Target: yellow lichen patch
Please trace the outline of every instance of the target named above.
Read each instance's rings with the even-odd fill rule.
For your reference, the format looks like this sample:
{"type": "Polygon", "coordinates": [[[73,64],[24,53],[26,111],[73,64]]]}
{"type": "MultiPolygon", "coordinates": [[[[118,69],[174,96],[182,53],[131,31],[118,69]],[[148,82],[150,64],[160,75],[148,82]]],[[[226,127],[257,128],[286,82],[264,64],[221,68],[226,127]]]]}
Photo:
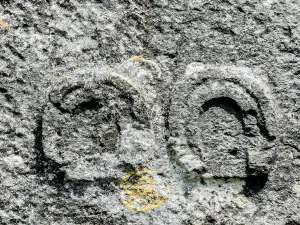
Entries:
{"type": "Polygon", "coordinates": [[[137,171],[131,172],[125,175],[121,181],[120,186],[123,191],[123,196],[122,203],[127,207],[132,210],[136,212],[144,212],[161,206],[166,200],[168,195],[168,191],[166,186],[160,187],[156,181],[151,177],[151,172],[147,170],[137,171]],[[136,177],[136,179],[133,178],[136,177]]]}
{"type": "Polygon", "coordinates": [[[9,31],[10,27],[9,24],[2,19],[0,19],[0,32],[1,30],[5,31],[9,31]]]}
{"type": "Polygon", "coordinates": [[[133,58],[132,56],[132,60],[136,61],[140,61],[141,60],[141,56],[134,56],[133,58]]]}

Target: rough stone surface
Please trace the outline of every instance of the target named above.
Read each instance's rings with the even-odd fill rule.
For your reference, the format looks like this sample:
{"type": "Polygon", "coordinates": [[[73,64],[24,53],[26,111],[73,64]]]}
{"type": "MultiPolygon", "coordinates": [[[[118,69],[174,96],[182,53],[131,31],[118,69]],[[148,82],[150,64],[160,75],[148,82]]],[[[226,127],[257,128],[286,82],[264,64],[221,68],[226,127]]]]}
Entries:
{"type": "Polygon", "coordinates": [[[55,0],[51,1],[23,0],[0,0],[0,149],[0,224],[66,224],[191,225],[214,224],[293,225],[300,222],[300,0],[55,0]],[[167,199],[160,206],[145,212],[135,212],[122,204],[121,180],[128,172],[150,170],[157,183],[166,187],[168,191],[167,199]]]}

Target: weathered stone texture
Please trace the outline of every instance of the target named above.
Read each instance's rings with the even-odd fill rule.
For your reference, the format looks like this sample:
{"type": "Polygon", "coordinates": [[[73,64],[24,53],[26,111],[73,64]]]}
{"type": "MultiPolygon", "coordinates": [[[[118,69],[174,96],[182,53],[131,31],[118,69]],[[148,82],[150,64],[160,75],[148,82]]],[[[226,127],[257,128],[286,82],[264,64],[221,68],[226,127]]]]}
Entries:
{"type": "Polygon", "coordinates": [[[0,224],[98,224],[158,225],[251,224],[255,225],[272,224],[285,225],[300,224],[300,2],[296,0],[109,0],[24,0],[0,0],[0,224]],[[122,204],[120,181],[130,171],[150,170],[158,185],[168,187],[168,197],[162,205],[145,212],[134,212],[122,204]]]}

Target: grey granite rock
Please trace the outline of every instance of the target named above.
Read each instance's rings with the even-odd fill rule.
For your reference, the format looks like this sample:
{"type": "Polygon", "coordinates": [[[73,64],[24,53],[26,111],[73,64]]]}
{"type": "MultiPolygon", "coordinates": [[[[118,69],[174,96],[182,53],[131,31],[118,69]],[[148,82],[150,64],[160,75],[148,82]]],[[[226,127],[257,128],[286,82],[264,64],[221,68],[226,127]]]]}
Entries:
{"type": "Polygon", "coordinates": [[[163,225],[246,224],[261,225],[265,224],[288,225],[300,224],[300,2],[296,0],[122,0],[23,0],[0,0],[0,156],[0,224],[38,224],[163,225]]]}

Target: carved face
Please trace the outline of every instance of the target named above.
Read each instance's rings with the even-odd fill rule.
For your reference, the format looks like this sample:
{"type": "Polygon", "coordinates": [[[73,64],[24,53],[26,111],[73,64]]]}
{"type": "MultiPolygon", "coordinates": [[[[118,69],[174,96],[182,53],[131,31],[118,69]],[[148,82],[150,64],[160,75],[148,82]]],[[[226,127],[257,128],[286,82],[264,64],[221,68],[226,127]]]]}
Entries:
{"type": "MultiPolygon", "coordinates": [[[[176,141],[172,145],[178,158],[179,162],[189,170],[193,170],[199,173],[206,173],[214,177],[245,177],[262,173],[266,173],[268,169],[268,164],[272,158],[272,142],[274,139],[269,133],[264,112],[261,111],[266,106],[267,102],[263,99],[259,99],[247,86],[239,76],[227,74],[217,70],[212,70],[206,74],[204,70],[196,71],[197,74],[196,79],[188,79],[180,84],[178,90],[184,91],[184,95],[174,98],[173,104],[171,110],[170,122],[172,141],[176,141]]],[[[251,79],[245,82],[249,82],[251,87],[251,79]]],[[[258,96],[263,96],[261,95],[258,90],[258,96]]]]}
{"type": "MultiPolygon", "coordinates": [[[[44,145],[45,155],[52,160],[60,164],[66,172],[68,179],[84,179],[91,180],[103,177],[107,177],[116,176],[118,169],[124,169],[122,163],[128,164],[133,167],[142,162],[139,157],[144,154],[149,146],[140,144],[141,140],[149,135],[149,122],[146,112],[146,108],[139,93],[128,83],[116,76],[112,76],[91,82],[79,82],[75,84],[67,84],[50,93],[50,102],[45,110],[43,136],[44,134],[44,145]]],[[[152,137],[149,136],[147,140],[152,141],[152,137]]]]}

